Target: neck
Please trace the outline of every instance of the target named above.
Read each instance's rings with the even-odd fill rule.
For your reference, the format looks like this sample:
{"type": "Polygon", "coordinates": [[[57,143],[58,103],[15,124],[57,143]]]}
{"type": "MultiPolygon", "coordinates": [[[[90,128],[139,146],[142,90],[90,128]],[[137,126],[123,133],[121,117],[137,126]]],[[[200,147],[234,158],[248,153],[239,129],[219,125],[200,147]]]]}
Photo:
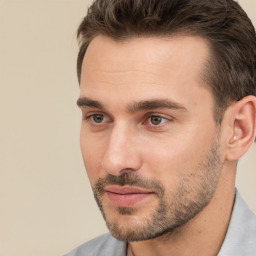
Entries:
{"type": "Polygon", "coordinates": [[[166,256],[170,255],[195,256],[201,255],[216,256],[221,248],[223,242],[228,228],[233,206],[235,194],[234,183],[235,185],[235,174],[231,171],[223,171],[217,189],[211,201],[200,213],[187,223],[170,234],[166,234],[151,240],[137,242],[133,242],[128,244],[127,256],[141,256],[145,255],[150,256],[166,256]]]}

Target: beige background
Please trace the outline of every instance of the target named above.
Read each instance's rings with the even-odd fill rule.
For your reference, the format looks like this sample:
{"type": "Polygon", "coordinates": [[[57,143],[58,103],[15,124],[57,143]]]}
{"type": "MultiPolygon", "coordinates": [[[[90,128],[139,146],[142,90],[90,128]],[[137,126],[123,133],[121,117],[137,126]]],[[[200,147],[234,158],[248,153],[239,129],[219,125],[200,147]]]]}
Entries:
{"type": "MultiPolygon", "coordinates": [[[[75,66],[77,50],[75,35],[76,28],[84,15],[90,1],[80,0],[0,0],[0,130],[0,256],[55,256],[62,255],[83,242],[106,231],[105,225],[93,199],[91,191],[84,169],[79,148],[79,135],[80,113],[75,104],[79,91],[76,76],[75,66]]],[[[256,145],[254,145],[248,154],[240,161],[237,185],[251,207],[256,211],[256,202],[254,198],[256,191],[256,145]]],[[[242,4],[256,25],[256,0],[240,0],[242,4]]]]}

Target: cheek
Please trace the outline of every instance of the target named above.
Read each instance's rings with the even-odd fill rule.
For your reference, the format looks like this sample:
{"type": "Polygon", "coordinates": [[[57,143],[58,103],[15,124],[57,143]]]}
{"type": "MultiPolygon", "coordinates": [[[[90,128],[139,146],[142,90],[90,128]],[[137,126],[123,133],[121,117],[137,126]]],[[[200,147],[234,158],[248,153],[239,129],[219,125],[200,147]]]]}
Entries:
{"type": "Polygon", "coordinates": [[[93,185],[98,179],[100,174],[101,168],[101,161],[103,156],[104,148],[100,141],[96,139],[92,136],[86,136],[86,134],[82,132],[81,131],[80,139],[80,143],[81,151],[86,171],[88,175],[90,181],[93,185]]]}
{"type": "Polygon", "coordinates": [[[144,156],[144,167],[145,173],[150,172],[150,177],[156,177],[165,187],[170,189],[175,187],[181,179],[196,172],[196,166],[200,158],[201,152],[188,145],[179,142],[175,144],[173,140],[172,143],[163,143],[157,147],[151,148],[151,150],[147,150],[147,152],[144,156]]]}

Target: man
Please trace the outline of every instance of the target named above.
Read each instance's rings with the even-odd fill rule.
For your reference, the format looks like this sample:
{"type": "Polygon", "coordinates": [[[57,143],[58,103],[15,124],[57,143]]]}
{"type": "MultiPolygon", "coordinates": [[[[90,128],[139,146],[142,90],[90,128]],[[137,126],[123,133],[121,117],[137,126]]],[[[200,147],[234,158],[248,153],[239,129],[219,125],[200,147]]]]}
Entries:
{"type": "Polygon", "coordinates": [[[78,35],[81,44],[78,59],[78,76],[80,84],[80,96],[77,103],[81,109],[83,118],[81,128],[81,146],[83,158],[96,200],[108,227],[110,233],[88,242],[71,252],[68,256],[102,255],[107,256],[149,256],[153,255],[166,256],[207,256],[249,256],[256,255],[256,217],[248,208],[235,187],[235,179],[237,163],[240,157],[244,155],[254,141],[256,132],[256,40],[255,31],[249,19],[236,1],[228,0],[96,0],[78,29],[78,35]]]}

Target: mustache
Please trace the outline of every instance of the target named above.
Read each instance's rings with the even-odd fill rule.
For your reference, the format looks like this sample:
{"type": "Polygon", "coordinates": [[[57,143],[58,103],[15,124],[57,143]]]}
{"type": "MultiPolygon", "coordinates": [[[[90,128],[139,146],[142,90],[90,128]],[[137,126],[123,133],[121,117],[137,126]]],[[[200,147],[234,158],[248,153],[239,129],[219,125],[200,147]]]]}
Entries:
{"type": "Polygon", "coordinates": [[[162,198],[165,192],[165,189],[163,185],[157,180],[153,178],[153,179],[144,178],[140,175],[136,173],[124,173],[118,176],[117,176],[110,174],[103,178],[99,178],[98,182],[93,186],[93,190],[96,195],[101,196],[105,193],[105,187],[111,185],[125,186],[126,185],[139,187],[140,188],[149,190],[153,192],[160,198],[162,198]]]}

